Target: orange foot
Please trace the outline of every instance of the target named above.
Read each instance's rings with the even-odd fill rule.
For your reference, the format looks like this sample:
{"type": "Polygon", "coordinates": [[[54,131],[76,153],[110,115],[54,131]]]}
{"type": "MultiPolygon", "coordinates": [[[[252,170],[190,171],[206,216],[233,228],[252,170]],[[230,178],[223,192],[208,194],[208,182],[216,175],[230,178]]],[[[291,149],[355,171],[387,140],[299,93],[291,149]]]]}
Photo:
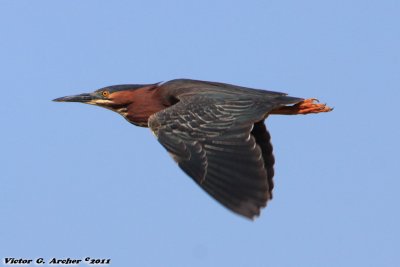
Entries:
{"type": "Polygon", "coordinates": [[[314,98],[310,98],[312,99],[307,99],[300,102],[292,106],[286,106],[275,109],[270,112],[270,114],[291,115],[293,115],[304,114],[302,115],[314,113],[329,112],[333,110],[334,109],[327,106],[325,105],[327,104],[320,104],[318,100],[314,98]]]}

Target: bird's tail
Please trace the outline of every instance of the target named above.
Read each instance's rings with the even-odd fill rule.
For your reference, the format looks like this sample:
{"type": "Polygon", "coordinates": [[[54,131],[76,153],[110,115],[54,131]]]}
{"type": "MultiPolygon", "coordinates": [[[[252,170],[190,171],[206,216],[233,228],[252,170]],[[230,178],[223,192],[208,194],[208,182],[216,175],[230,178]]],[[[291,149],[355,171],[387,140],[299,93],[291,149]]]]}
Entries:
{"type": "Polygon", "coordinates": [[[293,97],[285,95],[281,96],[279,96],[274,99],[274,102],[276,102],[276,104],[283,105],[296,104],[304,100],[303,98],[293,97]]]}

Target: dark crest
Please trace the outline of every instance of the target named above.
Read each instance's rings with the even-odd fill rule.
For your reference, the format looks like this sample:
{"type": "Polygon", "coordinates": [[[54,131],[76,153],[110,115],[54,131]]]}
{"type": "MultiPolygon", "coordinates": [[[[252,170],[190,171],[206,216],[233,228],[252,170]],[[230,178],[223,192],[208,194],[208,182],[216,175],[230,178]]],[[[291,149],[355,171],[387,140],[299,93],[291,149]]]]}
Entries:
{"type": "Polygon", "coordinates": [[[95,91],[102,91],[106,90],[110,92],[110,93],[120,91],[137,89],[149,86],[153,86],[157,84],[123,84],[121,85],[116,85],[104,87],[97,90],[95,91]]]}

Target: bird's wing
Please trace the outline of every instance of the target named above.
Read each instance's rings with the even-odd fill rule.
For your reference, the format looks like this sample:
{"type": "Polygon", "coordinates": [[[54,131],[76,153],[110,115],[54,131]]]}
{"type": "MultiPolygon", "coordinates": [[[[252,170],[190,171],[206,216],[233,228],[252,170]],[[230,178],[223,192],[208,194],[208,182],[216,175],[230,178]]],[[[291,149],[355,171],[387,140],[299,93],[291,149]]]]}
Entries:
{"type": "Polygon", "coordinates": [[[260,210],[271,197],[273,169],[274,160],[272,154],[272,147],[269,142],[269,135],[265,128],[263,121],[266,113],[274,106],[263,101],[258,103],[255,99],[214,99],[201,96],[190,96],[188,97],[181,97],[180,102],[151,116],[149,120],[149,126],[157,137],[159,141],[173,157],[183,171],[193,178],[193,180],[218,201],[229,209],[246,217],[251,218],[259,214],[260,210]]]}

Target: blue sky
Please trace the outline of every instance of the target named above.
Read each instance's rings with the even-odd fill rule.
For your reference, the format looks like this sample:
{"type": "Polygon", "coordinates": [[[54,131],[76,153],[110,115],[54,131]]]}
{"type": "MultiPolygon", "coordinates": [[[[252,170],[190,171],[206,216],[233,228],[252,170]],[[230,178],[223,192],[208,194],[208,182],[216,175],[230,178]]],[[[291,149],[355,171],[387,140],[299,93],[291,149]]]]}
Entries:
{"type": "Polygon", "coordinates": [[[1,132],[0,257],[46,258],[59,257],[80,258],[84,257],[111,258],[112,266],[361,266],[400,266],[399,160],[400,34],[400,2],[396,0],[330,1],[305,0],[261,1],[88,1],[30,1],[0,0],[0,30],[1,132]],[[333,113],[307,116],[273,116],[266,121],[275,147],[276,167],[274,198],[256,221],[252,222],[235,215],[216,203],[179,170],[148,129],[133,127],[117,114],[92,106],[51,102],[55,97],[92,91],[104,86],[123,83],[148,83],[168,80],[181,77],[216,81],[285,92],[298,97],[316,97],[336,108],[333,113]]]}

